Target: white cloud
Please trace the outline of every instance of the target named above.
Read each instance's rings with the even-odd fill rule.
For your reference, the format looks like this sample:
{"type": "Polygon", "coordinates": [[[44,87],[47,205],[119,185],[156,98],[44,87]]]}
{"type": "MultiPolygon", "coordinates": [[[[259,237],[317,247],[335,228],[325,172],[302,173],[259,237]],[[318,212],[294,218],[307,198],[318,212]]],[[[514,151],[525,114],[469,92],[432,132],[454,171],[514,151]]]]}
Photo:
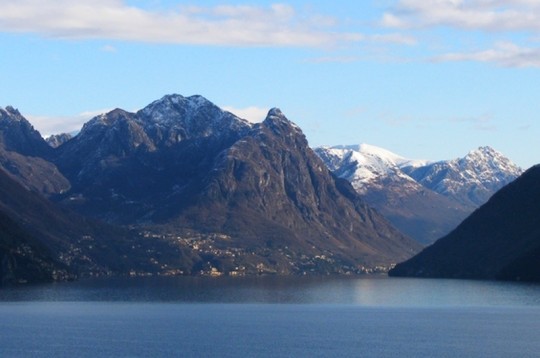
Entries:
{"type": "Polygon", "coordinates": [[[43,137],[47,137],[53,134],[68,133],[76,132],[80,130],[84,124],[97,115],[108,112],[110,110],[101,110],[97,111],[89,111],[71,116],[51,116],[29,115],[25,115],[29,122],[41,133],[43,137]]]}
{"type": "Polygon", "coordinates": [[[39,0],[0,0],[0,31],[26,33],[35,33],[52,38],[69,39],[107,39],[179,44],[253,46],[306,46],[311,47],[330,46],[343,42],[359,41],[364,38],[360,33],[340,32],[335,28],[335,22],[331,18],[315,14],[298,14],[292,6],[281,4],[274,4],[266,7],[251,5],[222,5],[214,7],[182,6],[167,10],[148,10],[129,5],[123,0],[82,0],[78,1],[66,0],[45,1],[39,0]]]}
{"type": "Polygon", "coordinates": [[[234,114],[239,117],[248,121],[252,123],[257,123],[261,122],[265,119],[267,115],[269,110],[268,108],[264,108],[253,106],[248,107],[244,108],[236,108],[229,106],[224,106],[223,109],[234,114]]]}
{"type": "Polygon", "coordinates": [[[503,42],[505,43],[499,43],[492,49],[468,53],[450,53],[435,57],[433,60],[436,62],[455,61],[468,61],[491,62],[503,67],[540,67],[540,49],[536,48],[524,48],[511,43],[503,42]]]}
{"type": "Polygon", "coordinates": [[[472,32],[481,32],[489,35],[483,38],[491,40],[493,44],[477,43],[471,46],[474,42],[474,36],[468,43],[469,48],[466,50],[456,47],[465,42],[455,42],[449,45],[454,49],[443,51],[443,54],[431,57],[434,62],[460,61],[470,61],[492,63],[502,67],[520,68],[525,67],[540,67],[540,50],[534,40],[540,37],[540,1],[535,0],[400,0],[391,11],[385,13],[382,18],[382,24],[388,27],[406,29],[422,29],[443,26],[467,33],[472,32]]]}
{"type": "Polygon", "coordinates": [[[394,10],[383,14],[382,24],[389,27],[402,28],[409,28],[431,26],[449,26],[464,29],[472,29],[492,31],[531,31],[535,32],[540,30],[540,2],[535,0],[435,0],[428,1],[423,0],[400,0],[394,10]]]}

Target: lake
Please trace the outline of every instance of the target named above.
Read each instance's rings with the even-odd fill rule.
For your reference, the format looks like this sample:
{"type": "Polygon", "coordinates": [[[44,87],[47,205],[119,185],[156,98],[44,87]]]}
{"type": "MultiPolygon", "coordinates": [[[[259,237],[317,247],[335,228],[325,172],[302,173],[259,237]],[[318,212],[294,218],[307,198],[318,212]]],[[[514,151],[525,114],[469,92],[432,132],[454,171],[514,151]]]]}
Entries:
{"type": "Polygon", "coordinates": [[[266,277],[254,278],[152,278],[87,280],[78,282],[0,289],[0,357],[96,357],[367,357],[537,357],[540,351],[540,285],[533,284],[477,281],[404,279],[382,276],[301,278],[266,277]]]}

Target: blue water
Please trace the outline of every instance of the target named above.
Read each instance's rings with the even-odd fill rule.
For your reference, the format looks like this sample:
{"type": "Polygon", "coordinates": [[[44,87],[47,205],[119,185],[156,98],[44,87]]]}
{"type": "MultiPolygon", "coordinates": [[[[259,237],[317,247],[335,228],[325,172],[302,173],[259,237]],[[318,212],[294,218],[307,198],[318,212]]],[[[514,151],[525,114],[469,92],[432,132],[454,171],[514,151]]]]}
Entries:
{"type": "Polygon", "coordinates": [[[538,357],[540,352],[540,285],[474,281],[367,278],[341,279],[196,279],[190,278],[176,279],[101,280],[0,290],[0,356],[53,357],[368,357],[538,357]]]}

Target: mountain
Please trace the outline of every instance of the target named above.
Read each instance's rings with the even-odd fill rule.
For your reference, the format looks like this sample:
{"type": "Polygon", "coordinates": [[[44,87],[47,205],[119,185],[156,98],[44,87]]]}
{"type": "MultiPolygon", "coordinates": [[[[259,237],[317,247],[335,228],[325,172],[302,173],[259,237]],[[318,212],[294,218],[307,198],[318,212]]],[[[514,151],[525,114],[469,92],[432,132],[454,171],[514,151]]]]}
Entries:
{"type": "Polygon", "coordinates": [[[38,131],[34,129],[32,125],[21,115],[19,111],[8,105],[6,108],[0,108],[0,146],[6,150],[16,152],[22,155],[34,157],[42,157],[46,158],[50,157],[52,150],[42,137],[38,131]]]}
{"type": "Polygon", "coordinates": [[[67,133],[62,133],[60,134],[52,135],[46,138],[46,142],[53,148],[56,148],[63,144],[69,140],[73,137],[71,134],[67,133]]]}
{"type": "Polygon", "coordinates": [[[316,152],[336,175],[348,180],[367,203],[375,208],[391,221],[397,228],[422,244],[429,244],[448,233],[472,212],[481,203],[479,199],[493,193],[502,186],[518,176],[521,171],[506,158],[489,147],[479,149],[468,154],[465,158],[434,163],[420,160],[410,160],[384,149],[369,145],[364,144],[357,146],[317,147],[316,152]],[[435,178],[439,179],[438,186],[430,185],[435,178]],[[477,198],[476,202],[463,199],[468,197],[477,198]],[[446,167],[444,171],[435,169],[446,167]],[[438,177],[435,172],[441,173],[438,177]]]}
{"type": "Polygon", "coordinates": [[[527,171],[517,179],[493,195],[489,201],[478,209],[451,233],[406,262],[399,264],[389,273],[393,276],[434,277],[455,278],[496,279],[540,281],[540,204],[540,166],[536,165],[527,171]]]}
{"type": "Polygon", "coordinates": [[[419,245],[401,234],[360,199],[349,183],[333,176],[310,148],[301,130],[276,109],[271,110],[263,123],[253,124],[219,108],[201,96],[168,95],[135,113],[117,109],[89,120],[77,136],[57,148],[54,162],[71,184],[71,189],[53,199],[81,213],[118,225],[130,225],[175,239],[180,246],[199,247],[194,241],[206,242],[211,249],[205,255],[206,267],[231,272],[240,267],[249,272],[299,273],[308,271],[323,272],[361,271],[389,265],[410,256],[419,249],[419,245]]]}
{"type": "Polygon", "coordinates": [[[414,160],[410,160],[400,156],[382,148],[366,144],[359,145],[324,147],[315,148],[316,153],[322,158],[331,171],[340,177],[350,181],[354,187],[360,194],[364,194],[369,191],[374,187],[380,186],[379,180],[384,177],[388,177],[403,183],[409,182],[415,183],[410,177],[402,172],[400,168],[405,167],[416,167],[425,165],[428,161],[414,160]]]}
{"type": "Polygon", "coordinates": [[[475,208],[485,203],[495,192],[521,175],[523,171],[502,154],[490,147],[481,147],[468,153],[465,157],[448,161],[444,161],[433,163],[420,167],[407,166],[402,168],[404,172],[424,186],[434,191],[452,199],[468,207],[475,208]]]}
{"type": "Polygon", "coordinates": [[[9,176],[20,183],[27,188],[46,195],[53,195],[67,190],[70,186],[69,181],[63,176],[55,165],[50,161],[53,155],[53,151],[42,138],[40,134],[17,110],[9,106],[6,109],[0,108],[0,168],[4,169],[9,176]]]}
{"type": "Polygon", "coordinates": [[[149,105],[135,114],[118,109],[94,118],[84,125],[81,131],[76,137],[57,148],[56,164],[72,185],[71,190],[59,198],[62,202],[84,214],[89,215],[117,224],[127,224],[153,222],[158,209],[161,216],[167,216],[161,208],[183,204],[192,194],[198,191],[204,175],[211,170],[215,156],[230,146],[251,128],[247,122],[219,108],[201,96],[184,97],[177,95],[169,95],[149,105]]]}
{"type": "Polygon", "coordinates": [[[32,240],[70,275],[141,274],[255,274],[356,273],[383,270],[419,251],[419,245],[399,232],[385,219],[365,204],[348,182],[333,175],[309,147],[301,130],[277,109],[272,109],[263,123],[252,124],[220,108],[201,96],[168,95],[135,113],[117,109],[91,119],[76,136],[54,148],[46,143],[19,112],[9,107],[5,110],[6,130],[0,133],[4,139],[0,148],[7,158],[6,171],[1,171],[0,212],[22,231],[19,240],[32,240]],[[47,189],[37,184],[50,180],[59,183],[62,177],[65,185],[47,189]],[[38,162],[51,171],[39,170],[38,162]],[[23,171],[24,165],[32,167],[34,171],[23,171]],[[18,125],[21,129],[17,132],[8,130],[18,125]],[[15,134],[27,141],[12,138],[15,134]]]}
{"type": "MultiPolygon", "coordinates": [[[[360,264],[367,267],[384,266],[401,256],[407,256],[419,246],[403,236],[382,217],[362,202],[348,182],[334,177],[310,148],[301,130],[284,116],[279,109],[272,109],[263,123],[254,125],[250,132],[216,157],[213,168],[203,182],[202,190],[192,205],[179,215],[182,224],[196,223],[199,230],[209,229],[229,234],[247,246],[264,246],[276,250],[289,251],[291,255],[326,256],[353,266],[360,264]]],[[[276,260],[285,260],[277,255],[276,260]]]]}

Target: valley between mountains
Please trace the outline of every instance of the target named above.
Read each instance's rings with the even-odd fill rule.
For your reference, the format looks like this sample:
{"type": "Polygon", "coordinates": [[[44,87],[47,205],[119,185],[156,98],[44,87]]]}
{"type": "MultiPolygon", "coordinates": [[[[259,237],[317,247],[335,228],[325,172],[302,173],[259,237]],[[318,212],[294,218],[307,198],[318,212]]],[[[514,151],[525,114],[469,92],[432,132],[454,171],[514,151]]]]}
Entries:
{"type": "Polygon", "coordinates": [[[65,280],[88,276],[119,275],[160,275],[351,274],[383,272],[419,253],[424,246],[449,233],[495,193],[520,176],[523,171],[490,146],[473,150],[463,158],[432,163],[406,159],[382,149],[368,145],[310,148],[302,130],[276,108],[270,110],[263,123],[250,123],[220,108],[201,96],[167,95],[135,113],[117,109],[93,118],[73,137],[64,133],[44,140],[19,111],[9,106],[0,110],[0,259],[0,275],[3,283],[65,280]]]}

